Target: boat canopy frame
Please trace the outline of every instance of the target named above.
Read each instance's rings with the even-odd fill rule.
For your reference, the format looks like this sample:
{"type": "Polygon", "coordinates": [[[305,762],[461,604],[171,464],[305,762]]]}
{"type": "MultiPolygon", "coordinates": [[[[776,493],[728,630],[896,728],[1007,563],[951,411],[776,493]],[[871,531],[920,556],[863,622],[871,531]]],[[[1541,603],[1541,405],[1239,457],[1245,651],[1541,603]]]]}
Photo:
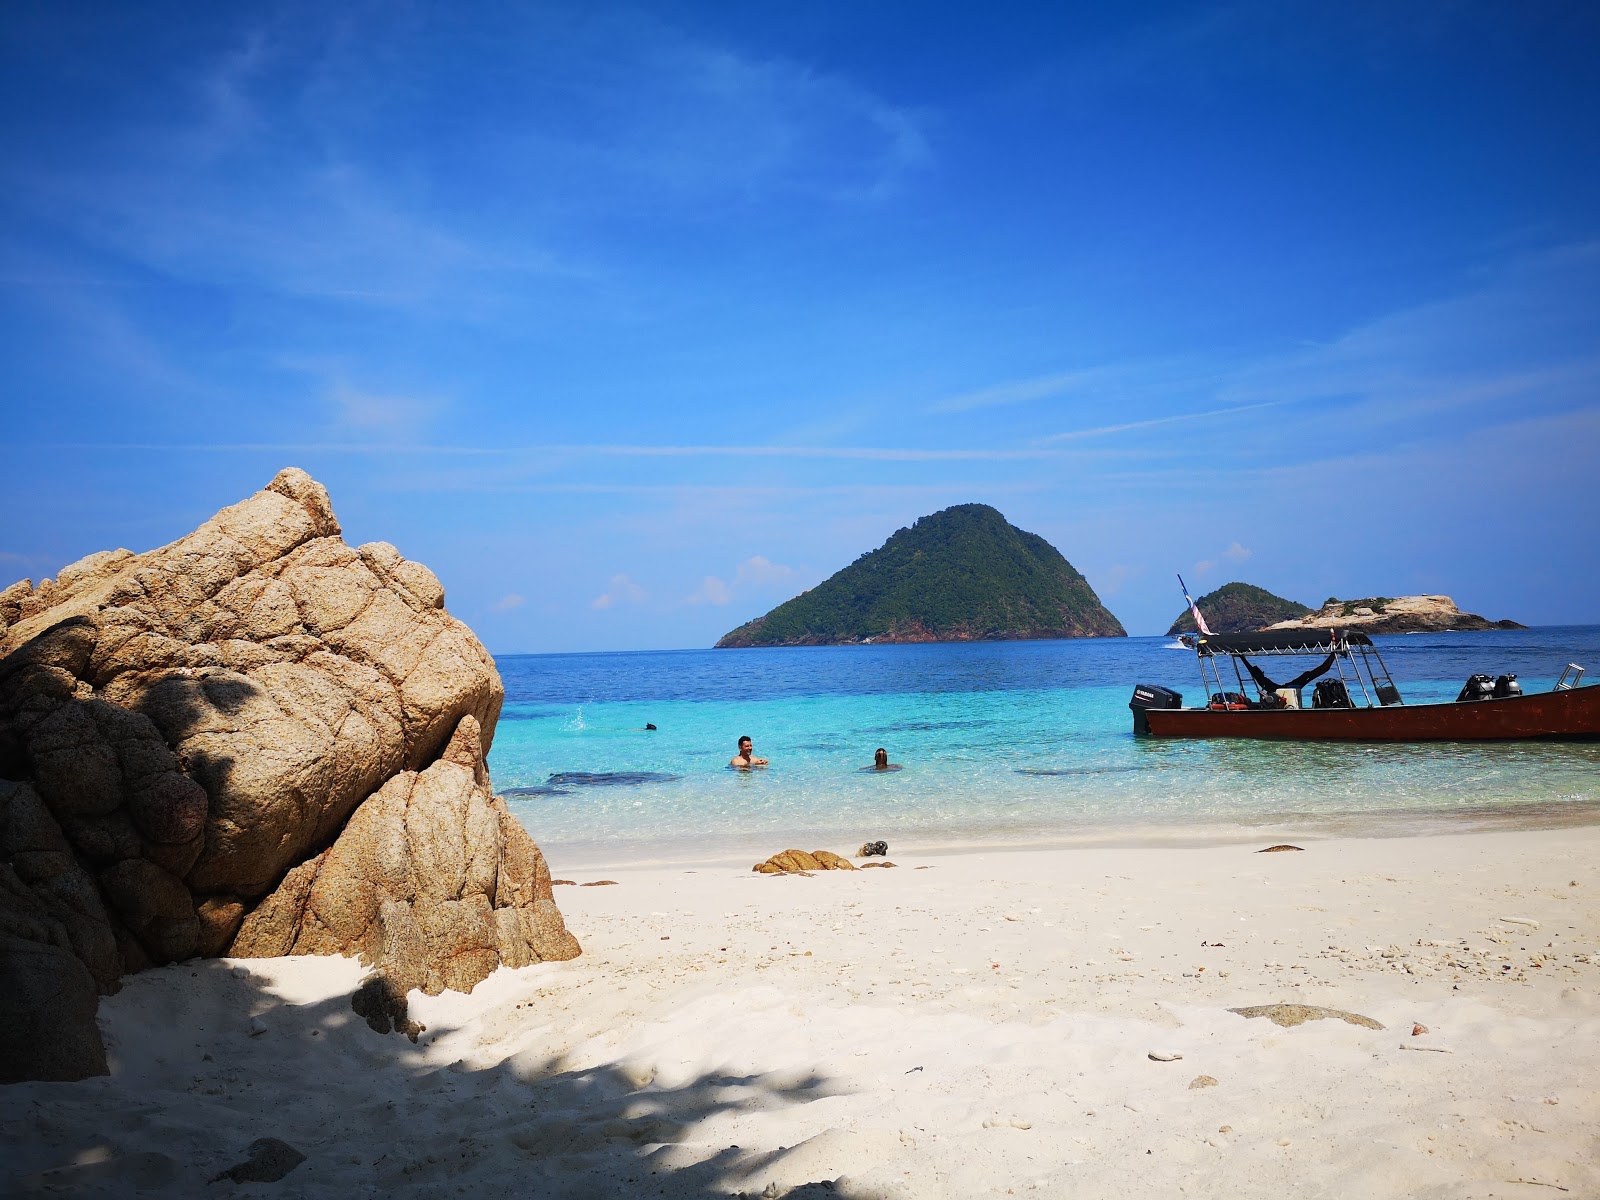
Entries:
{"type": "Polygon", "coordinates": [[[1227,692],[1218,659],[1227,659],[1234,668],[1239,696],[1247,695],[1246,687],[1253,687],[1261,704],[1266,702],[1267,691],[1253,677],[1247,684],[1239,662],[1250,657],[1332,657],[1332,666],[1354,706],[1357,689],[1368,708],[1405,704],[1371,636],[1357,631],[1332,627],[1328,629],[1270,630],[1241,634],[1197,634],[1195,648],[1204,694],[1209,699],[1227,692]]]}

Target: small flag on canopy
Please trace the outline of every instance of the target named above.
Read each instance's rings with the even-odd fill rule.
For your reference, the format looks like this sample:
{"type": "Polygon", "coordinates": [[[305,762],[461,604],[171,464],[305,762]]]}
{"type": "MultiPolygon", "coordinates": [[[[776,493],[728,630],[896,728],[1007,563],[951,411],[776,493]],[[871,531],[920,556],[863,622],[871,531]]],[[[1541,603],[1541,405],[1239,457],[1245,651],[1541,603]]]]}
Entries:
{"type": "Polygon", "coordinates": [[[1190,596],[1180,573],[1178,579],[1186,601],[1195,620],[1199,632],[1208,636],[1212,634],[1197,606],[1190,596]]]}

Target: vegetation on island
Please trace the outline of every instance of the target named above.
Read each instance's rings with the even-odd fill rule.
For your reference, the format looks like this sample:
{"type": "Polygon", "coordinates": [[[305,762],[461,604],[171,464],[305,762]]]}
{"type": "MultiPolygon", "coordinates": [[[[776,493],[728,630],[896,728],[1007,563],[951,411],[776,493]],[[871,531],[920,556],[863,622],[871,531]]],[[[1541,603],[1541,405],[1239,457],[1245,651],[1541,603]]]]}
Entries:
{"type": "MultiPolygon", "coordinates": [[[[1213,633],[1226,634],[1258,631],[1278,622],[1307,616],[1313,611],[1309,606],[1278,596],[1260,587],[1240,582],[1230,582],[1197,600],[1196,604],[1213,633]]],[[[1192,614],[1186,607],[1168,630],[1168,636],[1197,632],[1197,627],[1192,614]]]]}
{"type": "Polygon", "coordinates": [[[921,518],[816,587],[728,633],[716,643],[718,648],[875,642],[950,641],[1126,636],[1123,625],[1105,608],[1085,578],[1046,539],[1011,526],[997,509],[981,504],[963,504],[921,518]]]}

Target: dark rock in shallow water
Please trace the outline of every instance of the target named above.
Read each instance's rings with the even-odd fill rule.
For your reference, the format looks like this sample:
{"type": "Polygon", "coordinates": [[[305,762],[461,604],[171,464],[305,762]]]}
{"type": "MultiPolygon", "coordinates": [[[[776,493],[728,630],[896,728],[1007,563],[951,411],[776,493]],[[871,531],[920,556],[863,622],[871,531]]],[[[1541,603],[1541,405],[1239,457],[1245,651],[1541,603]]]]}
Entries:
{"type": "Polygon", "coordinates": [[[650,783],[679,781],[683,776],[659,772],[601,772],[595,773],[574,771],[552,774],[546,782],[553,787],[584,787],[635,786],[650,783]]]}
{"type": "Polygon", "coordinates": [[[625,786],[638,786],[651,783],[677,782],[683,776],[661,772],[589,772],[573,771],[556,773],[549,776],[545,784],[500,789],[499,795],[510,797],[560,796],[572,794],[573,790],[579,788],[625,786]]]}

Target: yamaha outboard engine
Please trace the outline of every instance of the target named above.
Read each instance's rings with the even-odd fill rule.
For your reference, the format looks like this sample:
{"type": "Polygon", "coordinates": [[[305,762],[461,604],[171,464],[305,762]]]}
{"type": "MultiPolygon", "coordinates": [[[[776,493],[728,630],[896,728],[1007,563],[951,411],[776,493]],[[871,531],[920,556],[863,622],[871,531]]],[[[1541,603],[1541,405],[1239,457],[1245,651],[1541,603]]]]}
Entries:
{"type": "Polygon", "coordinates": [[[1494,682],[1492,694],[1494,698],[1504,698],[1522,695],[1522,690],[1515,674],[1501,674],[1494,682]]]}
{"type": "Polygon", "coordinates": [[[1494,682],[1488,674],[1477,673],[1469,677],[1457,698],[1457,702],[1464,702],[1490,699],[1495,693],[1494,682]]]}
{"type": "Polygon", "coordinates": [[[1145,713],[1149,709],[1177,709],[1182,707],[1182,695],[1174,690],[1158,685],[1138,684],[1128,705],[1133,712],[1134,732],[1137,736],[1151,733],[1145,713]]]}

